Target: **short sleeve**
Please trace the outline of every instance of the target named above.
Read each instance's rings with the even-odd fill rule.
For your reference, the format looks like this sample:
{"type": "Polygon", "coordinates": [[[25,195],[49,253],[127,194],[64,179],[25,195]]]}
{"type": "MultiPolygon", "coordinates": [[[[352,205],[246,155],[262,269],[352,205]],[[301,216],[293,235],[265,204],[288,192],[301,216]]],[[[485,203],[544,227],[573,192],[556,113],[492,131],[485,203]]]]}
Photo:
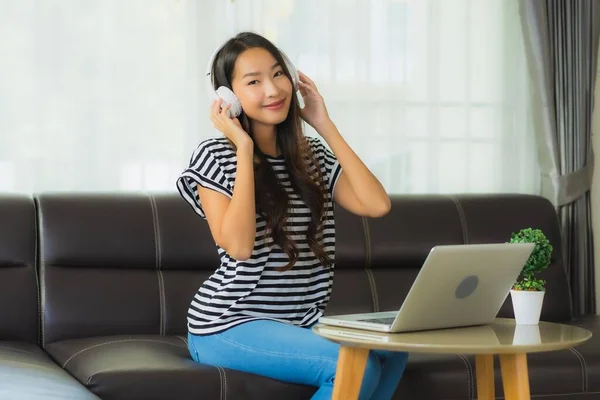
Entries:
{"type": "Polygon", "coordinates": [[[214,190],[232,199],[233,189],[227,175],[218,159],[215,155],[210,141],[206,141],[201,143],[191,156],[188,168],[186,168],[178,178],[176,183],[177,189],[182,197],[192,208],[197,214],[206,219],[205,213],[201,204],[197,189],[199,185],[205,188],[214,190]]]}
{"type": "Polygon", "coordinates": [[[308,140],[319,163],[326,179],[326,183],[328,187],[331,197],[333,198],[336,185],[342,172],[342,167],[334,154],[324,145],[320,139],[316,138],[309,138],[308,140]]]}

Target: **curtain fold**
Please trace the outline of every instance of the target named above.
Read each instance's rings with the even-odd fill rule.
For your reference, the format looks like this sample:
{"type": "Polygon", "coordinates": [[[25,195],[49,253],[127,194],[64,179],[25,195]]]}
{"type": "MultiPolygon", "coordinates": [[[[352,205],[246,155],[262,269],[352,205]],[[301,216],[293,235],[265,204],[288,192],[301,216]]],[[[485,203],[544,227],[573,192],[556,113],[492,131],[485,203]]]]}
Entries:
{"type": "Polygon", "coordinates": [[[532,84],[531,97],[541,176],[541,193],[552,201],[558,209],[563,235],[563,256],[570,280],[574,316],[595,314],[595,283],[591,204],[590,192],[594,165],[594,156],[591,143],[594,94],[600,27],[600,2],[593,0],[560,1],[556,0],[519,0],[520,13],[528,65],[532,84]]]}

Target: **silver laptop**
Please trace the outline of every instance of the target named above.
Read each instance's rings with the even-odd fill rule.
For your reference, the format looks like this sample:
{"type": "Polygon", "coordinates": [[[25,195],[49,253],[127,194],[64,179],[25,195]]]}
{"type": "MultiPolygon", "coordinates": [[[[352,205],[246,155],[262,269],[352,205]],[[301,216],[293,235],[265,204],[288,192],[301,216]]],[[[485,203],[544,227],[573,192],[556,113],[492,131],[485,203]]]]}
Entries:
{"type": "Polygon", "coordinates": [[[374,331],[395,333],[480,325],[492,323],[536,245],[529,243],[494,243],[484,244],[443,245],[433,247],[418,274],[399,311],[323,316],[318,321],[323,324],[348,327],[374,331]]]}

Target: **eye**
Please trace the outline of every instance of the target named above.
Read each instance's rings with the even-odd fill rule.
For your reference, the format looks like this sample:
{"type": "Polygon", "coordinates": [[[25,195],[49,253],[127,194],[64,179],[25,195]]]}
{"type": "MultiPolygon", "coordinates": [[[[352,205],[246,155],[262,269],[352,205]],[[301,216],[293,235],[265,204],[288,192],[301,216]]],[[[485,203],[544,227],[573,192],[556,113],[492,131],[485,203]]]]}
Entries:
{"type": "Polygon", "coordinates": [[[279,70],[281,71],[276,72],[274,76],[276,77],[284,75],[283,71],[279,70]]]}
{"type": "Polygon", "coordinates": [[[259,80],[254,80],[250,82],[249,81],[248,85],[253,85],[259,82],[257,81],[259,80]]]}

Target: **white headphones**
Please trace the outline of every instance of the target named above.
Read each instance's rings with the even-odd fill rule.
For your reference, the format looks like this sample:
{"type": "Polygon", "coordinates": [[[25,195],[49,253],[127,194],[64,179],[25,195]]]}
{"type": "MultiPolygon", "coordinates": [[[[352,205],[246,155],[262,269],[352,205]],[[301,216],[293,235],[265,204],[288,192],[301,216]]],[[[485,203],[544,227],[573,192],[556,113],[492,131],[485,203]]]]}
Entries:
{"type": "MultiPolygon", "coordinates": [[[[221,99],[226,103],[231,105],[229,112],[230,117],[233,118],[238,117],[242,112],[241,104],[231,89],[224,86],[221,86],[215,90],[212,74],[212,68],[217,54],[224,46],[228,42],[226,42],[215,50],[209,59],[206,69],[207,85],[208,93],[211,98],[216,100],[221,99]]],[[[293,89],[297,92],[297,97],[302,109],[304,106],[303,99],[301,94],[299,91],[299,76],[297,71],[291,61],[283,51],[279,50],[280,55],[281,55],[292,78],[293,89]]]]}

